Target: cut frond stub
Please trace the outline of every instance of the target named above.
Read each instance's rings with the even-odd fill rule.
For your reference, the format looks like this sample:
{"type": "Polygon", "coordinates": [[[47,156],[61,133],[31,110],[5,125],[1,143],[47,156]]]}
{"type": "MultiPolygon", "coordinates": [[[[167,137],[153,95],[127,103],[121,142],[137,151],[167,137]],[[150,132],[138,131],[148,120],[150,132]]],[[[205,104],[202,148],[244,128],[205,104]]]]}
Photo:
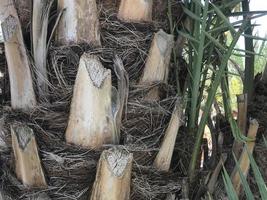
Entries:
{"type": "Polygon", "coordinates": [[[115,144],[118,140],[116,133],[112,111],[111,93],[112,89],[111,76],[111,70],[105,69],[97,57],[84,53],[80,60],[78,72],[76,78],[70,112],[69,120],[66,132],[66,141],[70,143],[88,148],[98,148],[105,144],[115,144]]]}
{"type": "Polygon", "coordinates": [[[227,157],[227,154],[225,153],[224,152],[221,156],[221,157],[215,169],[212,174],[210,179],[208,185],[207,184],[208,191],[210,194],[214,194],[213,193],[215,189],[216,183],[218,179],[218,177],[223,166],[226,161],[227,157]]]}
{"type": "MultiPolygon", "coordinates": [[[[169,67],[172,50],[174,43],[174,39],[173,35],[168,34],[163,31],[164,30],[159,30],[154,36],[149,52],[143,74],[139,82],[140,85],[145,85],[147,86],[152,85],[155,83],[167,83],[168,76],[169,72],[169,67]]],[[[148,97],[148,99],[157,99],[159,98],[158,89],[157,87],[155,92],[155,87],[153,90],[149,92],[148,97]]]]}
{"type": "Polygon", "coordinates": [[[152,21],[152,16],[153,0],[121,0],[121,1],[118,13],[118,18],[124,21],[131,22],[139,22],[152,21]]]}
{"type": "MultiPolygon", "coordinates": [[[[252,154],[254,149],[255,143],[255,141],[248,141],[247,143],[246,141],[247,149],[243,147],[243,150],[239,160],[239,165],[242,172],[245,178],[247,177],[249,171],[250,165],[250,161],[248,153],[252,154]]],[[[231,179],[236,192],[239,195],[241,191],[242,181],[240,177],[238,169],[237,170],[237,166],[232,173],[231,175],[231,179]]],[[[250,124],[247,137],[251,139],[256,139],[256,137],[259,125],[257,120],[254,119],[250,121],[250,124]]]]}
{"type": "Polygon", "coordinates": [[[149,84],[157,82],[167,82],[168,75],[169,71],[169,66],[171,55],[172,50],[174,42],[174,38],[173,35],[168,34],[162,30],[159,30],[154,36],[150,49],[148,56],[143,74],[140,81],[140,84],[149,84]]]}
{"type": "Polygon", "coordinates": [[[183,112],[181,102],[177,100],[177,101],[176,105],[172,114],[172,116],[165,134],[162,144],[154,162],[154,165],[158,170],[163,171],[169,171],[171,163],[171,161],[174,149],[176,139],[180,126],[182,125],[181,120],[183,112]]]}
{"type": "Polygon", "coordinates": [[[58,26],[56,37],[56,42],[62,45],[69,45],[86,43],[95,46],[101,46],[100,39],[100,34],[99,25],[98,12],[97,7],[96,0],[58,0],[58,9],[60,10],[65,9],[58,26]]]}
{"type": "MultiPolygon", "coordinates": [[[[237,119],[238,127],[240,130],[241,134],[246,135],[247,117],[247,106],[248,98],[247,94],[240,94],[242,95],[237,95],[238,113],[238,115],[237,119]]],[[[243,143],[244,142],[235,140],[233,146],[233,150],[234,154],[236,157],[238,159],[241,153],[243,147],[243,143]]]]}
{"type": "Polygon", "coordinates": [[[129,200],[130,198],[131,173],[132,169],[133,155],[125,150],[119,147],[115,147],[108,150],[103,151],[98,164],[96,178],[94,183],[92,192],[90,200],[129,200]]]}
{"type": "Polygon", "coordinates": [[[5,53],[7,61],[10,82],[11,92],[11,104],[13,109],[17,109],[28,110],[32,108],[36,105],[36,100],[34,91],[33,87],[33,83],[30,69],[30,65],[26,51],[23,39],[20,21],[19,21],[16,9],[12,0],[0,0],[0,17],[2,36],[3,41],[5,45],[5,53]]]}
{"type": "Polygon", "coordinates": [[[12,143],[12,147],[14,152],[17,177],[21,180],[24,185],[30,187],[36,187],[43,188],[47,187],[45,178],[40,159],[38,153],[38,149],[33,130],[28,127],[24,125],[12,125],[11,128],[12,143]]]}

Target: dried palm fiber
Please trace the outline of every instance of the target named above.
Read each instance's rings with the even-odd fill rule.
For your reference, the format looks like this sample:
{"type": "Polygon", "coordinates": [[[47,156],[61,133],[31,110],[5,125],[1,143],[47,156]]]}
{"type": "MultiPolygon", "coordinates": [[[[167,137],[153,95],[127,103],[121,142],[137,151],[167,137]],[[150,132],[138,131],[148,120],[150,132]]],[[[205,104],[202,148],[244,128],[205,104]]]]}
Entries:
{"type": "Polygon", "coordinates": [[[18,12],[18,15],[22,26],[23,32],[29,32],[30,30],[31,14],[32,4],[32,0],[15,0],[15,6],[18,12]]]}

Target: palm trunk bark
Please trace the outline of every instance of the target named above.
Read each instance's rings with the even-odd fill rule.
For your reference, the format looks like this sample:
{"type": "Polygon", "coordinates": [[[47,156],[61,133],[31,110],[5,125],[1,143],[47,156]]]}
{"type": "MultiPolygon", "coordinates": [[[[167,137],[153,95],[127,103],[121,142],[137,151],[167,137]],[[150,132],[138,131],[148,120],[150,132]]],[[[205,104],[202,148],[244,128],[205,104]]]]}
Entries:
{"type": "MultiPolygon", "coordinates": [[[[252,52],[254,52],[254,49],[253,38],[245,37],[245,50],[249,52],[246,52],[245,63],[245,71],[244,90],[244,94],[245,92],[248,96],[248,102],[249,104],[252,98],[254,85],[254,71],[255,65],[254,67],[255,61],[255,56],[253,53],[249,53],[252,52]]],[[[247,35],[252,36],[253,34],[253,32],[250,19],[245,19],[248,20],[247,28],[246,28],[244,33],[247,35]]],[[[245,13],[250,11],[249,4],[249,0],[245,0],[243,1],[242,2],[242,11],[245,13]]],[[[244,14],[244,18],[248,18],[249,17],[248,14],[244,14]]]]}

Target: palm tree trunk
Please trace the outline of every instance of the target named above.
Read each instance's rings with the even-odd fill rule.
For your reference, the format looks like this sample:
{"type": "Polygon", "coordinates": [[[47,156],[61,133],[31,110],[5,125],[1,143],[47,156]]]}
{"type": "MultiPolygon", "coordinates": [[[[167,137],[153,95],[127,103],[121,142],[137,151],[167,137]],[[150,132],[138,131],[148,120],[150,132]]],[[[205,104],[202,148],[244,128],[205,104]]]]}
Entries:
{"type": "MultiPolygon", "coordinates": [[[[254,54],[250,53],[250,52],[254,52],[253,38],[251,38],[245,37],[245,50],[249,52],[247,52],[246,51],[245,64],[245,74],[244,89],[244,93],[247,93],[248,95],[248,103],[250,102],[252,97],[254,86],[254,68],[255,68],[254,64],[255,58],[254,54]]],[[[253,34],[253,32],[251,24],[251,20],[248,20],[248,25],[244,32],[245,35],[252,36],[253,34]]],[[[244,0],[243,2],[242,0],[242,8],[243,12],[249,12],[250,8],[249,7],[249,2],[248,0],[244,0]]],[[[245,13],[244,18],[250,17],[246,14],[245,13]]]]}

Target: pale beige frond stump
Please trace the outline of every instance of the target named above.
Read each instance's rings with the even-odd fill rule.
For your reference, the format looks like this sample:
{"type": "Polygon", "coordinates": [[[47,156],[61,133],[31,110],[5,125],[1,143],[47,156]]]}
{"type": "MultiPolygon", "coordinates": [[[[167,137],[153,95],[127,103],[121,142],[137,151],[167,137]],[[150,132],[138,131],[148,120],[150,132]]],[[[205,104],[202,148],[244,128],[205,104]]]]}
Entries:
{"type": "MultiPolygon", "coordinates": [[[[249,171],[250,165],[250,161],[249,159],[248,152],[253,155],[253,151],[255,146],[255,141],[248,141],[247,143],[246,141],[247,149],[243,147],[243,150],[240,156],[239,161],[240,168],[244,176],[247,177],[249,171]]],[[[242,182],[238,171],[237,166],[232,173],[231,176],[231,178],[232,182],[238,196],[240,194],[242,186],[242,182]]],[[[247,137],[251,139],[255,139],[256,141],[257,130],[258,132],[259,125],[257,120],[254,119],[250,121],[250,124],[248,132],[247,137]]]]}
{"type": "Polygon", "coordinates": [[[38,153],[38,149],[33,130],[28,127],[24,125],[12,125],[11,128],[12,143],[12,147],[14,152],[16,169],[16,173],[17,177],[21,180],[24,185],[30,187],[38,187],[42,188],[47,187],[45,178],[40,159],[38,153]]]}
{"type": "Polygon", "coordinates": [[[70,143],[88,148],[98,148],[105,144],[113,144],[117,142],[117,137],[115,129],[115,122],[112,115],[112,110],[111,93],[112,89],[111,76],[111,71],[104,68],[99,60],[96,56],[92,56],[88,54],[85,54],[81,57],[78,72],[76,78],[70,112],[69,120],[66,132],[66,141],[70,143]]]}
{"type": "MultiPolygon", "coordinates": [[[[237,120],[237,121],[240,132],[245,136],[246,136],[247,118],[247,107],[248,107],[247,103],[248,101],[247,94],[246,94],[237,95],[238,115],[237,120]]],[[[233,146],[233,152],[237,159],[239,159],[240,155],[242,151],[243,146],[243,142],[235,140],[233,146]]]]}
{"type": "Polygon", "coordinates": [[[98,163],[96,178],[94,183],[92,192],[90,200],[130,200],[130,193],[131,173],[132,169],[133,155],[120,147],[116,147],[111,149],[103,151],[103,152],[98,163]]]}
{"type": "Polygon", "coordinates": [[[121,0],[121,1],[118,13],[118,18],[124,21],[131,22],[137,22],[148,21],[152,21],[152,14],[153,4],[153,0],[121,0]]]}
{"type": "Polygon", "coordinates": [[[97,7],[96,0],[58,0],[58,9],[60,10],[65,9],[58,26],[56,37],[56,41],[60,44],[65,45],[77,44],[86,43],[97,46],[101,46],[100,39],[100,34],[99,25],[98,12],[97,7]]]}
{"type": "MultiPolygon", "coordinates": [[[[145,85],[147,86],[152,85],[156,83],[167,83],[168,76],[169,72],[169,67],[171,55],[174,43],[174,39],[173,35],[168,34],[163,31],[164,30],[159,30],[154,36],[149,52],[146,62],[143,74],[139,82],[140,85],[145,85]]],[[[147,99],[155,99],[155,100],[159,99],[159,89],[157,88],[153,88],[149,93],[147,96],[147,99]]]]}
{"type": "Polygon", "coordinates": [[[165,133],[165,135],[159,151],[155,159],[154,164],[154,165],[158,170],[163,171],[169,171],[171,163],[171,161],[174,149],[176,139],[178,132],[179,129],[182,124],[181,122],[182,114],[183,110],[182,109],[181,102],[177,101],[176,105],[172,114],[172,116],[167,129],[165,133]]]}
{"type": "Polygon", "coordinates": [[[16,10],[13,3],[13,0],[0,0],[0,18],[3,38],[5,46],[5,51],[8,67],[9,76],[11,89],[11,102],[12,108],[16,109],[20,109],[27,110],[33,108],[36,104],[36,100],[35,96],[30,68],[30,65],[26,51],[23,39],[21,27],[16,10]]]}

